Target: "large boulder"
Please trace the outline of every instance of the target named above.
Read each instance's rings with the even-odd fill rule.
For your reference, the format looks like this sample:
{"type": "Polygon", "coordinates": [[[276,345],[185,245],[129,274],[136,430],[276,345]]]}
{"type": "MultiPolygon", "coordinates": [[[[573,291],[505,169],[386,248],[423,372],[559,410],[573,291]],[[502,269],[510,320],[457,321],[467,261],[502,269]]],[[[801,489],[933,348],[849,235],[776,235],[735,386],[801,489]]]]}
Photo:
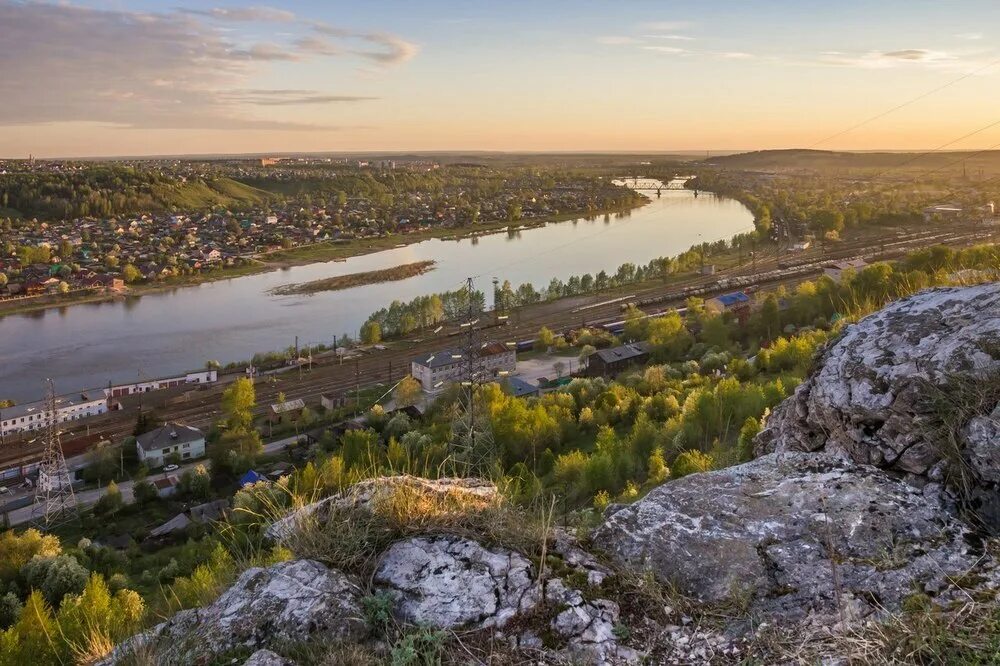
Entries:
{"type": "Polygon", "coordinates": [[[404,493],[422,498],[423,503],[444,507],[450,505],[469,511],[484,508],[499,500],[497,488],[493,483],[477,478],[451,478],[429,479],[408,475],[390,476],[361,480],[339,493],[301,508],[271,524],[266,531],[268,538],[278,542],[286,540],[296,527],[308,521],[322,522],[331,511],[352,510],[371,512],[377,510],[381,503],[389,502],[395,493],[404,493]]]}
{"type": "MultiPolygon", "coordinates": [[[[892,471],[919,485],[942,480],[955,449],[942,444],[938,423],[955,384],[987,385],[1000,374],[1000,282],[972,287],[931,289],[897,302],[853,325],[819,357],[817,370],[774,412],[756,441],[757,454],[786,451],[823,451],[892,471]]],[[[996,462],[1000,457],[1000,438],[994,436],[978,442],[975,452],[966,450],[978,467],[974,485],[996,497],[996,462]]],[[[983,417],[994,409],[996,403],[983,405],[983,417]]]]}
{"type": "Polygon", "coordinates": [[[905,596],[918,589],[934,593],[947,587],[947,577],[960,575],[973,567],[978,559],[965,542],[965,527],[919,490],[876,469],[826,454],[769,454],[750,463],[715,472],[697,474],[664,484],[636,503],[610,514],[593,535],[594,544],[627,567],[652,571],[656,577],[707,603],[738,600],[756,614],[784,621],[832,622],[866,616],[878,608],[897,609],[905,596]]]}
{"type": "Polygon", "coordinates": [[[361,589],[342,573],[312,560],[294,560],[263,568],[251,568],[244,572],[233,585],[214,602],[206,607],[182,611],[145,633],[134,637],[118,648],[107,663],[127,662],[127,656],[135,649],[141,648],[157,655],[158,664],[190,664],[196,657],[204,659],[238,648],[260,649],[312,639],[328,641],[350,641],[364,639],[367,629],[360,601],[361,589]]]}

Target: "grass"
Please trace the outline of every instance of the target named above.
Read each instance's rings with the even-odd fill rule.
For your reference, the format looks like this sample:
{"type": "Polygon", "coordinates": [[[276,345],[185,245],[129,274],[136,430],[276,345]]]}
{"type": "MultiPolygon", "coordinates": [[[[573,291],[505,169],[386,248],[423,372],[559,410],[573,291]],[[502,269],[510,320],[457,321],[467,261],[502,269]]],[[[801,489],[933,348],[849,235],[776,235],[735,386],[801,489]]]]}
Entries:
{"type": "Polygon", "coordinates": [[[921,425],[925,440],[931,443],[946,464],[946,482],[964,499],[974,525],[984,525],[983,521],[977,512],[978,508],[973,497],[974,489],[979,482],[964,455],[965,442],[964,430],[973,417],[989,415],[1000,403],[1000,369],[966,374],[951,374],[942,384],[925,380],[921,382],[921,394],[924,398],[923,410],[928,414],[921,425]]]}
{"type": "Polygon", "coordinates": [[[296,521],[295,528],[284,543],[297,557],[315,559],[345,571],[360,574],[363,580],[369,577],[382,553],[394,542],[407,537],[421,535],[450,534],[477,540],[489,545],[500,545],[542,559],[549,533],[543,505],[522,509],[509,503],[500,492],[487,498],[462,491],[428,492],[420,484],[407,481],[416,477],[395,477],[403,482],[385,485],[374,493],[369,511],[332,502],[321,515],[317,512],[296,521]]]}

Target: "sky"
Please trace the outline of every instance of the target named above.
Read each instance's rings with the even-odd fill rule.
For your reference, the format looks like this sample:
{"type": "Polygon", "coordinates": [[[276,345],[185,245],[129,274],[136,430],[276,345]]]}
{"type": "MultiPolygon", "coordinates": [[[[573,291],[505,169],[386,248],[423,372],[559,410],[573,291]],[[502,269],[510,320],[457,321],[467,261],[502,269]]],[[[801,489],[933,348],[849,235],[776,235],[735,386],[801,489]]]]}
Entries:
{"type": "Polygon", "coordinates": [[[305,0],[264,4],[183,0],[0,0],[0,158],[344,151],[724,151],[787,148],[870,150],[984,149],[1000,145],[1000,45],[1000,4],[992,0],[877,0],[699,0],[419,0],[305,0]]]}

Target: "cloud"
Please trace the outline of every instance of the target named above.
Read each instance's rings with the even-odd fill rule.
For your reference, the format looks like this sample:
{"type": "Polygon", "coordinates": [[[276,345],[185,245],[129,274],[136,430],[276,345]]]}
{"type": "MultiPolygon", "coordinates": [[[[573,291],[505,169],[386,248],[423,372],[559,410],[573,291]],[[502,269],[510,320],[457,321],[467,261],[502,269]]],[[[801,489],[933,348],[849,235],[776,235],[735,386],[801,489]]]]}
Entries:
{"type": "Polygon", "coordinates": [[[354,53],[383,65],[392,65],[404,63],[413,58],[419,51],[419,47],[396,36],[384,33],[368,33],[357,35],[362,39],[378,46],[380,50],[359,50],[354,53]]]}
{"type": "Polygon", "coordinates": [[[289,43],[257,42],[237,29],[232,31],[216,25],[217,20],[250,21],[262,16],[281,21],[283,17],[264,7],[198,13],[187,10],[162,13],[93,8],[62,2],[0,0],[0,126],[66,122],[90,122],[137,128],[214,129],[315,129],[319,126],[273,117],[256,117],[254,113],[268,107],[357,103],[377,98],[342,94],[325,90],[257,90],[249,83],[273,66],[296,67],[299,61],[332,56],[372,61],[387,66],[406,61],[416,55],[417,47],[398,37],[381,33],[352,33],[338,44],[332,32],[324,38],[314,33],[314,26],[293,21],[289,43]]]}
{"type": "Polygon", "coordinates": [[[690,28],[693,24],[687,21],[659,21],[640,24],[640,28],[647,31],[656,32],[671,32],[682,31],[690,28]]]}
{"type": "Polygon", "coordinates": [[[876,69],[906,66],[951,67],[961,67],[978,64],[976,60],[965,55],[934,50],[914,48],[886,51],[871,51],[860,54],[852,54],[834,51],[823,52],[820,57],[820,62],[833,65],[876,69]]]}
{"type": "Polygon", "coordinates": [[[979,32],[972,32],[970,33],[962,33],[955,35],[956,38],[968,41],[976,41],[984,39],[985,35],[979,32]]]}
{"type": "Polygon", "coordinates": [[[338,95],[326,94],[313,90],[287,89],[247,89],[229,91],[221,94],[222,98],[234,103],[264,106],[324,105],[329,104],[350,103],[377,100],[379,97],[367,96],[338,95]]]}
{"type": "Polygon", "coordinates": [[[641,41],[633,37],[614,35],[609,35],[605,36],[599,36],[596,41],[601,44],[608,45],[626,45],[639,43],[641,41]]]}
{"type": "Polygon", "coordinates": [[[271,42],[253,44],[248,49],[242,50],[235,50],[231,51],[231,55],[238,58],[246,58],[251,60],[264,61],[296,61],[301,60],[301,55],[295,51],[271,42]]]}
{"type": "Polygon", "coordinates": [[[746,60],[755,58],[756,57],[752,54],[744,52],[721,52],[716,54],[719,57],[723,59],[736,60],[746,60]]]}
{"type": "Polygon", "coordinates": [[[689,53],[689,51],[685,49],[674,47],[652,45],[648,45],[643,47],[644,50],[670,54],[682,54],[689,53]]]}
{"type": "Polygon", "coordinates": [[[689,36],[677,34],[655,34],[653,35],[646,35],[647,38],[652,39],[663,39],[667,40],[688,41],[695,41],[695,38],[689,36]]]}
{"type": "Polygon", "coordinates": [[[295,13],[270,7],[256,6],[242,8],[214,8],[206,10],[190,9],[183,9],[182,12],[189,14],[208,17],[217,20],[237,22],[292,22],[296,20],[295,13]]]}

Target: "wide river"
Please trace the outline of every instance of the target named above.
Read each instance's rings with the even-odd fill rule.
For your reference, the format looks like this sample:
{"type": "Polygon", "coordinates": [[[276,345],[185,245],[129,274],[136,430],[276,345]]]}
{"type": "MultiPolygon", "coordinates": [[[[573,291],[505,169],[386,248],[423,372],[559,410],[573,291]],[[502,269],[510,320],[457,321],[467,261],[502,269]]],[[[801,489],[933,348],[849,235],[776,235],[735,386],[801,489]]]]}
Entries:
{"type": "Polygon", "coordinates": [[[335,335],[355,333],[369,314],[397,299],[405,301],[421,295],[459,288],[468,275],[479,275],[475,286],[491,296],[493,275],[516,286],[527,281],[541,289],[553,278],[615,270],[624,262],[644,264],[657,257],[674,255],[700,242],[727,238],[752,228],[752,214],[737,201],[680,189],[663,189],[661,198],[644,188],[653,184],[639,180],[638,185],[653,201],[623,217],[572,220],[510,234],[504,232],[461,241],[429,240],[340,262],[318,263],[97,304],[81,304],[25,315],[12,315],[0,319],[0,398],[24,402],[42,397],[44,378],[54,379],[57,393],[173,374],[200,368],[211,358],[225,363],[248,358],[255,352],[287,348],[298,334],[300,344],[331,343],[335,335]],[[436,260],[436,270],[406,280],[302,296],[270,296],[269,291],[279,285],[395,266],[422,260],[436,260]]]}

